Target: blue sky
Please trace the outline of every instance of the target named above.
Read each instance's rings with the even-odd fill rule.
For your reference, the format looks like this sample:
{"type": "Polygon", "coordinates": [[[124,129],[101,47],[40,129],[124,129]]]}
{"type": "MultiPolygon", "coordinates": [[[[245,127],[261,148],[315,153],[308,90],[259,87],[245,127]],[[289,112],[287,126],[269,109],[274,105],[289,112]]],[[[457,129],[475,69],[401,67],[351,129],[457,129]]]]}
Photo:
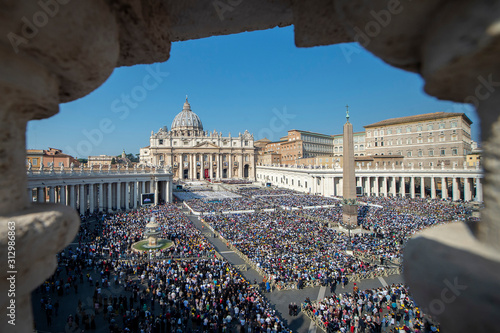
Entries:
{"type": "Polygon", "coordinates": [[[165,63],[118,68],[99,88],[84,98],[61,105],[59,114],[47,119],[28,122],[27,148],[40,149],[55,147],[78,157],[102,154],[118,155],[124,148],[127,153],[138,153],[140,147],[148,146],[150,133],[165,125],[170,129],[172,120],[181,109],[187,93],[193,111],[199,115],[205,129],[235,135],[248,129],[258,139],[265,137],[276,141],[290,129],[299,129],[328,134],[340,134],[345,120],[345,105],[349,104],[350,115],[355,131],[362,131],[364,126],[384,119],[439,111],[465,112],[473,122],[472,135],[474,140],[479,140],[479,123],[473,109],[469,106],[438,100],[423,93],[423,81],[418,75],[393,68],[355,44],[348,44],[296,49],[294,44],[293,27],[268,30],[173,43],[169,60],[165,63]]]}

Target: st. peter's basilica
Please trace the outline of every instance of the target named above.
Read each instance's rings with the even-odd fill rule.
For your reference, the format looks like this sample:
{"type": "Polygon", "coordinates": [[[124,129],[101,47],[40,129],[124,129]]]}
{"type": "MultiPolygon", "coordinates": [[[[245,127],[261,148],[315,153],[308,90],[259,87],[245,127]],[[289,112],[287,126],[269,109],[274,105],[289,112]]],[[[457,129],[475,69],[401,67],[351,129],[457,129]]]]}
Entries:
{"type": "Polygon", "coordinates": [[[172,123],[170,131],[165,126],[155,133],[151,131],[150,145],[140,149],[140,163],[150,166],[171,166],[174,179],[206,180],[244,179],[255,180],[255,152],[253,135],[246,131],[233,138],[230,134],[226,137],[214,130],[213,132],[204,131],[202,123],[198,115],[193,112],[186,96],[186,99],[182,111],[176,115],[172,123]]]}

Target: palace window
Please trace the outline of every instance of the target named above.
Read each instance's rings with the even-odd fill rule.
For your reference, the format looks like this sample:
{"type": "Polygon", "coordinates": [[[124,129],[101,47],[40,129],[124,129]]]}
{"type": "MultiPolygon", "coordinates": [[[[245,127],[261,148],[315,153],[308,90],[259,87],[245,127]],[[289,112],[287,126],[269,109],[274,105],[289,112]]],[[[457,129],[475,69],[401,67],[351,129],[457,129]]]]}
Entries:
{"type": "Polygon", "coordinates": [[[453,156],[457,156],[458,154],[458,149],[456,148],[452,148],[452,154],[453,156]]]}
{"type": "Polygon", "coordinates": [[[440,152],[440,156],[445,156],[446,152],[445,149],[441,149],[440,152]]]}
{"type": "Polygon", "coordinates": [[[428,155],[430,156],[434,156],[434,151],[433,150],[429,150],[428,155]]]}
{"type": "Polygon", "coordinates": [[[428,124],[427,126],[427,130],[433,130],[433,124],[428,124]]]}
{"type": "Polygon", "coordinates": [[[423,152],[424,151],[420,150],[418,152],[418,157],[422,157],[423,156],[423,152]]]}
{"type": "Polygon", "coordinates": [[[160,139],[159,141],[159,145],[163,145],[163,139],[160,139]]]}
{"type": "Polygon", "coordinates": [[[411,131],[411,127],[407,127],[406,129],[406,133],[410,133],[411,131]]]}
{"type": "Polygon", "coordinates": [[[444,129],[445,127],[445,123],[444,122],[439,124],[439,129],[444,129]]]}
{"type": "Polygon", "coordinates": [[[410,151],[407,152],[407,157],[412,157],[412,152],[410,151]]]}
{"type": "Polygon", "coordinates": [[[389,134],[387,135],[392,134],[392,129],[387,129],[387,134],[389,134]]]}
{"type": "Polygon", "coordinates": [[[456,128],[458,125],[457,121],[452,121],[451,123],[451,127],[454,128],[456,128]]]}

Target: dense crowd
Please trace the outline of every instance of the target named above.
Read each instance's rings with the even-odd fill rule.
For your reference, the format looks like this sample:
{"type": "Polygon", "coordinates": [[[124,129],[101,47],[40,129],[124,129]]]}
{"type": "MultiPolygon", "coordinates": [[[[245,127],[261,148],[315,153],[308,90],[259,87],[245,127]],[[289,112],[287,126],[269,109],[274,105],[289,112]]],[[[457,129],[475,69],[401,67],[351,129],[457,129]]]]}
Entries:
{"type": "Polygon", "coordinates": [[[318,321],[322,322],[326,327],[328,332],[413,332],[417,333],[424,332],[439,332],[439,327],[424,317],[409,295],[407,287],[403,285],[394,285],[372,289],[359,290],[355,287],[353,292],[341,293],[335,293],[328,297],[316,302],[312,302],[307,299],[303,304],[304,308],[311,311],[318,321]]]}
{"type": "Polygon", "coordinates": [[[214,248],[181,212],[176,206],[169,204],[152,209],[141,209],[136,211],[105,216],[97,227],[82,226],[78,236],[80,243],[76,248],[68,248],[58,255],[59,267],[54,275],[38,288],[49,327],[55,314],[54,306],[60,297],[65,297],[74,289],[77,295],[78,285],[87,284],[95,288],[91,300],[79,301],[74,314],[67,318],[65,330],[76,332],[77,326],[85,331],[95,329],[97,319],[102,318],[108,323],[110,332],[142,332],[147,333],[180,332],[227,332],[237,330],[247,332],[289,332],[263,297],[228,262],[215,256],[214,248]],[[118,258],[127,254],[132,243],[142,238],[142,231],[153,213],[160,225],[163,236],[175,242],[167,256],[180,257],[185,259],[171,259],[150,260],[139,257],[128,257],[127,261],[118,258]],[[109,251],[111,255],[107,259],[101,256],[109,251]]]}
{"type": "Polygon", "coordinates": [[[238,211],[251,210],[272,208],[273,206],[269,203],[265,201],[261,201],[243,197],[239,198],[231,198],[208,200],[197,199],[191,200],[187,203],[193,210],[197,212],[208,213],[220,213],[226,211],[238,211]]]}

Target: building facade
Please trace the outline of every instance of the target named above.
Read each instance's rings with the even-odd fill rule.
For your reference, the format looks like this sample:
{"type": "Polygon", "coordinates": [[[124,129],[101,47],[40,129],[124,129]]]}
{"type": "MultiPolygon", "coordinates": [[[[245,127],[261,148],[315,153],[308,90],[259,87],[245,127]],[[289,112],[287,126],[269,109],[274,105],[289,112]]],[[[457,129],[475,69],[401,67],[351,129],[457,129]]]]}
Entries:
{"type": "Polygon", "coordinates": [[[63,153],[61,149],[51,148],[47,150],[27,149],[26,154],[26,162],[28,166],[30,163],[33,168],[40,168],[43,164],[43,167],[48,167],[52,166],[56,168],[65,167],[70,167],[73,162],[73,166],[79,166],[79,162],[72,156],[63,153]]]}
{"type": "Polygon", "coordinates": [[[463,113],[455,113],[438,112],[384,120],[379,122],[364,126],[366,133],[366,152],[367,156],[395,155],[404,156],[404,162],[407,167],[436,166],[443,164],[447,167],[455,165],[462,166],[471,150],[471,120],[463,113]]]}
{"type": "Polygon", "coordinates": [[[111,165],[114,158],[113,156],[103,155],[100,155],[96,156],[88,156],[88,166],[100,166],[98,165],[106,166],[111,165]]]}
{"type": "Polygon", "coordinates": [[[173,120],[170,132],[166,126],[155,132],[151,131],[150,145],[140,149],[140,164],[148,166],[171,166],[174,179],[207,180],[240,179],[255,180],[255,152],[253,135],[246,131],[235,136],[223,136],[221,132],[212,132],[204,131],[200,118],[191,110],[191,106],[186,98],[183,109],[173,120]]]}

